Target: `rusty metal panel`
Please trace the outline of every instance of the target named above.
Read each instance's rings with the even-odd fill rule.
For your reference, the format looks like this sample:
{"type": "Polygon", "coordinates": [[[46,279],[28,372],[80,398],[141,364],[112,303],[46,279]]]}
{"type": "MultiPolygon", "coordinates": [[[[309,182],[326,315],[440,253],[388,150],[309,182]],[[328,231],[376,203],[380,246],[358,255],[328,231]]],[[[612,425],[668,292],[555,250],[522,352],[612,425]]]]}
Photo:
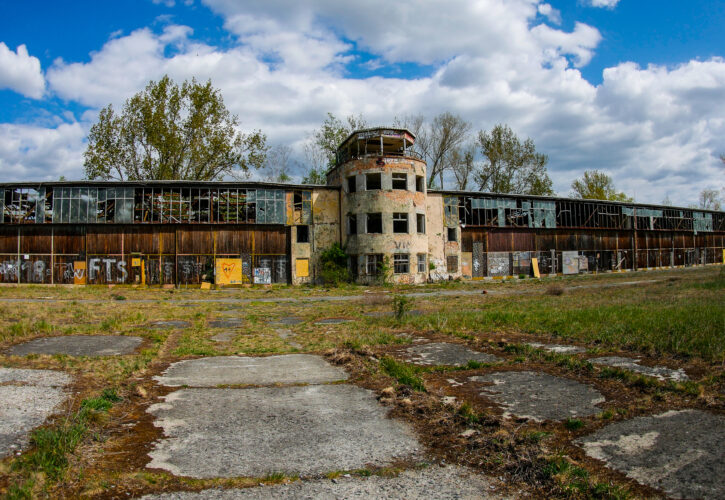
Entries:
{"type": "MultiPolygon", "coordinates": [[[[201,226],[190,225],[181,227],[177,231],[177,248],[179,254],[197,254],[210,255],[214,254],[213,235],[212,227],[206,226],[201,226]]],[[[188,272],[186,277],[188,283],[198,282],[191,279],[191,272],[188,272]]]]}
{"type": "Polygon", "coordinates": [[[512,233],[512,237],[513,241],[512,243],[513,247],[512,250],[517,251],[530,251],[535,250],[535,233],[530,231],[518,231],[512,233]]]}
{"type": "Polygon", "coordinates": [[[547,251],[552,249],[556,249],[556,237],[554,232],[544,231],[537,231],[536,238],[536,250],[541,251],[547,251]]]}
{"type": "Polygon", "coordinates": [[[18,228],[11,226],[0,226],[0,254],[5,254],[7,253],[16,254],[18,249],[18,228]]]}
{"type": "Polygon", "coordinates": [[[124,227],[112,226],[92,225],[87,227],[87,233],[86,237],[87,251],[88,255],[95,255],[116,254],[121,253],[123,246],[122,246],[124,227]]]}
{"type": "MultiPolygon", "coordinates": [[[[49,254],[51,253],[51,228],[47,226],[31,226],[28,225],[20,227],[20,254],[30,254],[34,253],[49,254]]],[[[17,252],[17,247],[13,250],[17,252]]]]}
{"type": "Polygon", "coordinates": [[[85,254],[85,226],[55,226],[53,232],[53,238],[54,252],[57,254],[85,254]]]}
{"type": "Polygon", "coordinates": [[[508,252],[512,251],[511,236],[511,232],[501,232],[498,231],[494,232],[490,232],[488,239],[488,252],[508,252]]]}

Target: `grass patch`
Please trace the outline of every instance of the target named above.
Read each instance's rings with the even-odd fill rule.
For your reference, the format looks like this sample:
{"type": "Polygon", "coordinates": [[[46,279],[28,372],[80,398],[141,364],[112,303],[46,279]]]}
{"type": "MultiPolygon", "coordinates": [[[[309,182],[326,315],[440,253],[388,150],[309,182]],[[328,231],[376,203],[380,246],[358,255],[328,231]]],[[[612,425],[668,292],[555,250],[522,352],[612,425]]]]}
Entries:
{"type": "Polygon", "coordinates": [[[418,375],[419,370],[415,367],[406,363],[400,362],[391,357],[387,356],[380,359],[380,365],[383,369],[385,373],[394,378],[401,384],[406,385],[417,391],[425,392],[426,390],[422,378],[418,375]]]}
{"type": "Polygon", "coordinates": [[[568,418],[565,422],[565,426],[567,430],[574,431],[579,430],[585,426],[585,424],[582,420],[574,418],[568,418]]]}

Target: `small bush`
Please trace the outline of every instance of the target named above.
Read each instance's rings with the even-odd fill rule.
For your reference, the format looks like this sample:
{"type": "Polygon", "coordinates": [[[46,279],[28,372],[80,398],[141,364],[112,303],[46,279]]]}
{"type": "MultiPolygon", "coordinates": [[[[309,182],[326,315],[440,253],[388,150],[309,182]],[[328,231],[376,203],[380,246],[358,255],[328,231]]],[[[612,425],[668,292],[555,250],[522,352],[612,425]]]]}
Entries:
{"type": "Polygon", "coordinates": [[[565,292],[565,291],[564,287],[558,284],[554,284],[547,287],[546,292],[547,295],[558,296],[562,296],[565,292]]]}
{"type": "Polygon", "coordinates": [[[565,427],[569,430],[573,430],[572,431],[580,429],[585,425],[583,421],[579,419],[569,418],[568,418],[565,423],[565,427]]]}
{"type": "Polygon", "coordinates": [[[404,295],[395,295],[392,300],[393,310],[396,320],[400,320],[411,310],[413,303],[413,299],[404,295]]]}
{"type": "Polygon", "coordinates": [[[321,269],[320,274],[324,283],[328,285],[338,286],[342,283],[351,282],[351,276],[347,266],[348,256],[344,248],[335,242],[332,246],[322,252],[320,256],[321,262],[321,269]]]}

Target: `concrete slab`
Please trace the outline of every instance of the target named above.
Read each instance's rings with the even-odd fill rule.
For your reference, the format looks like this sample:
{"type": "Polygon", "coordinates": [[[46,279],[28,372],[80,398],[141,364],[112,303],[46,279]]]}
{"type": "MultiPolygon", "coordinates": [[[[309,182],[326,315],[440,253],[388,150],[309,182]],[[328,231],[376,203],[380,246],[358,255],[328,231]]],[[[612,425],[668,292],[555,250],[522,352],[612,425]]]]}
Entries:
{"type": "Polygon", "coordinates": [[[725,455],[722,448],[725,443],[725,416],[712,414],[697,410],[669,411],[655,416],[639,417],[611,424],[588,436],[579,439],[574,442],[583,447],[589,456],[603,461],[610,467],[639,482],[662,490],[671,496],[679,498],[725,498],[725,455]]]}
{"type": "Polygon", "coordinates": [[[321,319],[314,322],[314,324],[318,325],[339,324],[351,322],[355,321],[351,319],[337,318],[327,318],[325,319],[321,319]]]}
{"type": "Polygon", "coordinates": [[[563,354],[574,354],[586,352],[586,348],[578,346],[557,344],[548,344],[533,342],[527,344],[538,349],[543,349],[547,351],[552,352],[563,354]]]}
{"type": "Polygon", "coordinates": [[[224,319],[222,320],[211,320],[207,322],[207,326],[211,328],[237,328],[243,326],[243,321],[240,319],[224,319]]]}
{"type": "Polygon", "coordinates": [[[377,476],[363,477],[339,477],[334,482],[328,479],[308,481],[297,481],[290,484],[283,484],[242,489],[210,489],[197,492],[179,492],[145,496],[142,500],[199,500],[203,499],[218,500],[253,500],[271,499],[298,500],[318,498],[331,499],[376,499],[408,500],[433,498],[443,500],[469,500],[485,498],[501,498],[492,489],[492,485],[486,478],[466,468],[454,466],[433,466],[425,469],[403,471],[397,477],[389,478],[377,476]]]}
{"type": "Polygon", "coordinates": [[[160,320],[158,321],[154,321],[147,324],[148,328],[159,329],[165,329],[186,328],[190,326],[190,324],[188,321],[178,320],[160,320]]]}
{"type": "Polygon", "coordinates": [[[290,354],[264,357],[220,356],[186,360],[172,364],[161,376],[153,377],[162,385],[173,387],[185,386],[200,387],[215,387],[219,385],[260,385],[283,384],[317,384],[345,380],[349,376],[342,368],[333,366],[319,356],[303,354],[290,354]]]}
{"type": "Polygon", "coordinates": [[[70,383],[72,377],[60,371],[5,368],[0,368],[0,457],[8,456],[15,451],[23,449],[27,446],[29,441],[28,434],[32,429],[41,425],[66,398],[64,387],[70,383]]]}
{"type": "Polygon", "coordinates": [[[211,337],[212,340],[216,342],[223,343],[232,341],[237,335],[237,332],[231,331],[227,331],[218,334],[211,337]]]}
{"type": "Polygon", "coordinates": [[[163,429],[166,437],[154,444],[147,467],[163,469],[176,475],[202,478],[248,476],[257,477],[280,471],[289,474],[318,474],[334,470],[362,468],[368,464],[385,465],[396,459],[415,456],[419,445],[412,430],[401,422],[386,418],[387,410],[378,404],[372,391],[348,385],[314,385],[301,387],[272,387],[241,389],[181,389],[166,396],[164,403],[152,405],[147,411],[157,418],[155,424],[163,429]]]}
{"type": "Polygon", "coordinates": [[[510,371],[470,377],[470,381],[480,383],[492,383],[492,387],[484,388],[481,395],[493,400],[505,408],[504,417],[514,416],[538,421],[551,420],[561,420],[572,417],[593,415],[602,411],[596,405],[605,402],[603,395],[593,387],[566,378],[554,376],[545,373],[528,371],[510,371]]]}
{"type": "Polygon", "coordinates": [[[442,365],[459,366],[464,365],[470,361],[476,361],[484,363],[488,363],[500,361],[499,357],[489,354],[483,353],[469,349],[463,345],[450,343],[427,343],[410,347],[405,351],[410,357],[409,359],[412,363],[424,365],[442,365]]]}
{"type": "Polygon", "coordinates": [[[615,356],[588,359],[594,364],[620,368],[656,378],[663,381],[667,380],[682,381],[690,380],[683,369],[672,369],[661,366],[652,367],[639,364],[640,359],[615,356]]]}
{"type": "Polygon", "coordinates": [[[30,354],[64,354],[74,356],[104,356],[121,355],[133,353],[143,341],[142,337],[132,336],[78,335],[74,336],[64,336],[39,338],[13,346],[8,350],[7,354],[22,356],[30,354]]]}
{"type": "Polygon", "coordinates": [[[304,321],[302,318],[295,316],[288,316],[269,321],[273,324],[282,325],[286,325],[288,326],[300,324],[304,321]]]}

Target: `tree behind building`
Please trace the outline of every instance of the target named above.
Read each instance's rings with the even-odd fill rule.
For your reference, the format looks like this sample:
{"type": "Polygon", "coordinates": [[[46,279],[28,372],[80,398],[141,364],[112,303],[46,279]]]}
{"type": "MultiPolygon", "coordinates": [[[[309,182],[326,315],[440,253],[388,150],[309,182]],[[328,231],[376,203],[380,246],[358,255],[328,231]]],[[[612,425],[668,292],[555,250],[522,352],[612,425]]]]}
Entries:
{"type": "Polygon", "coordinates": [[[210,81],[202,84],[193,79],[177,86],[167,75],[157,82],[150,81],[146,88],[126,101],[120,114],[115,113],[111,105],[101,110],[98,122],[92,126],[88,138],[88,145],[84,155],[84,164],[87,178],[110,180],[221,180],[225,175],[244,176],[252,168],[259,168],[264,164],[267,150],[265,135],[258,131],[247,134],[238,133],[238,118],[230,113],[225,106],[220,91],[213,88],[210,81]]]}
{"type": "Polygon", "coordinates": [[[583,177],[574,181],[571,185],[573,197],[585,199],[593,199],[626,202],[632,202],[634,198],[628,197],[624,192],[617,192],[611,177],[600,171],[597,170],[585,171],[583,177]]]}

